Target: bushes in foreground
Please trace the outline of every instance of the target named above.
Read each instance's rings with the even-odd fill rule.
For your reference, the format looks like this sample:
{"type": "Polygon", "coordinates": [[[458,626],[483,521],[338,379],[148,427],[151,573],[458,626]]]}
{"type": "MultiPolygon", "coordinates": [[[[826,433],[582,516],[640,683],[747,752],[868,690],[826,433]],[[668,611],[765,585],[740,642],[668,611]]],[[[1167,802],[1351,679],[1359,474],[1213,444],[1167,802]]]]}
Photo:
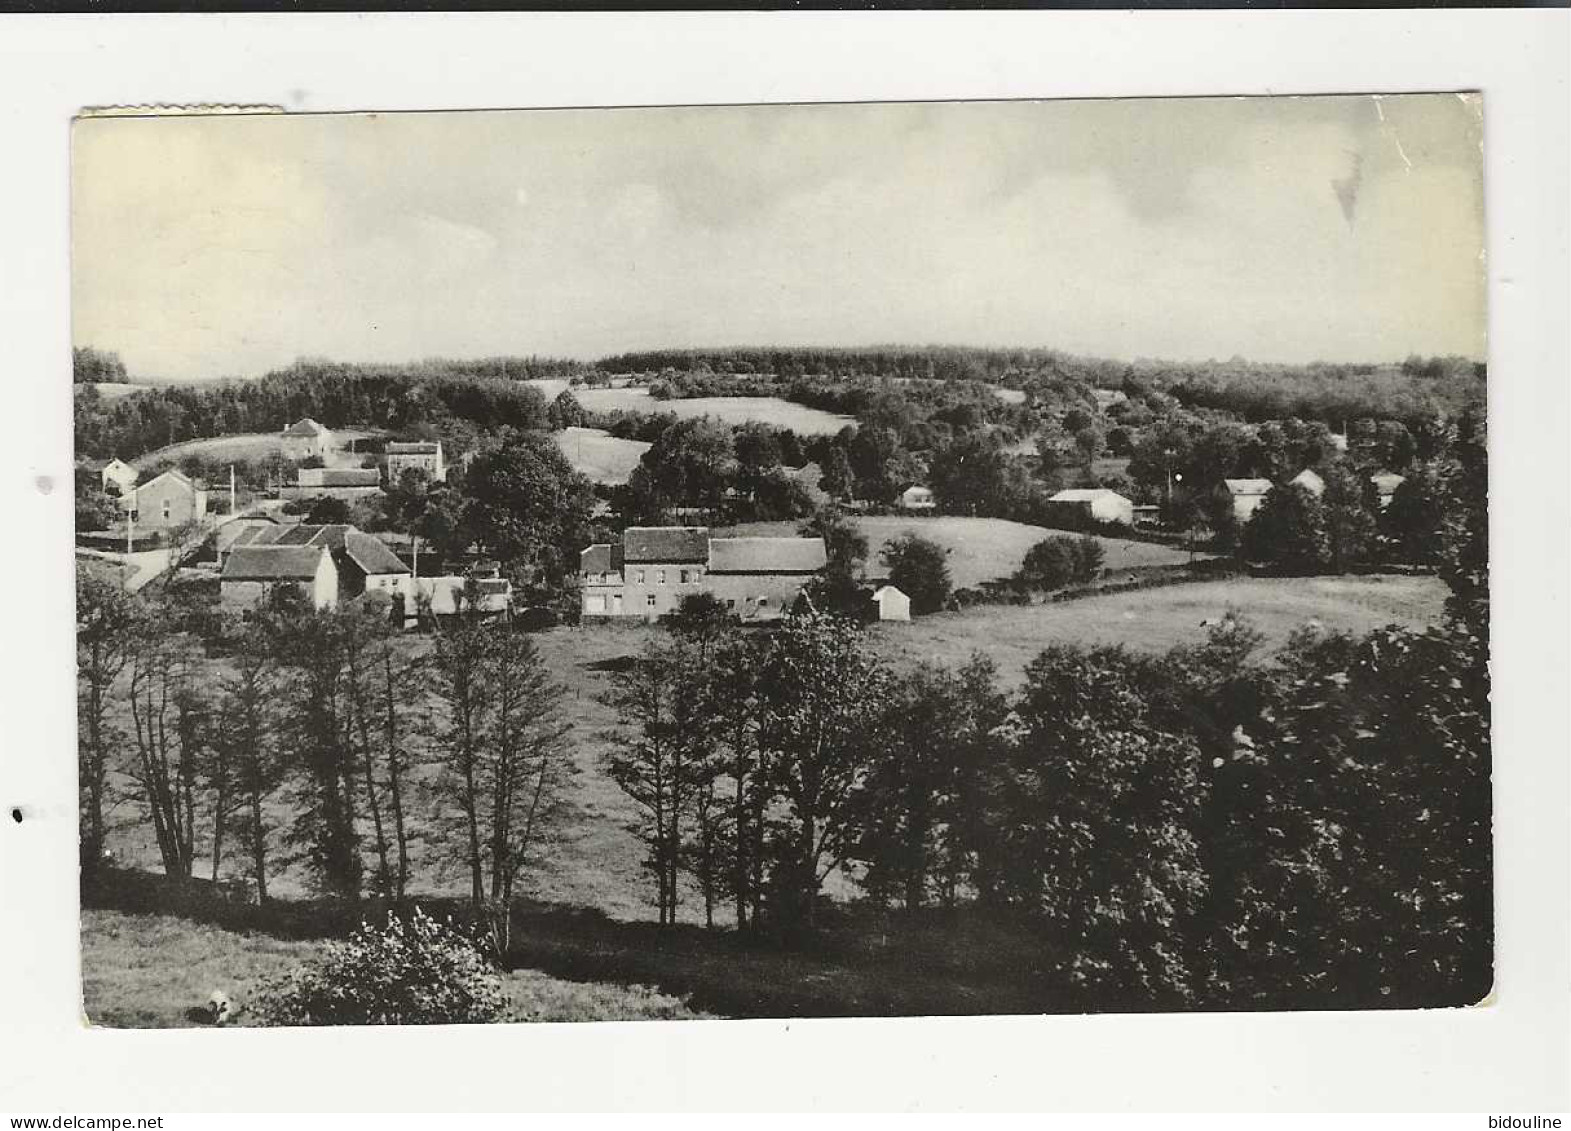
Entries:
{"type": "Polygon", "coordinates": [[[354,1024],[446,1024],[503,1021],[505,1002],[500,975],[470,940],[451,927],[439,923],[417,910],[406,920],[391,914],[382,928],[365,924],[346,940],[328,944],[324,956],[300,965],[286,975],[261,984],[253,1002],[252,1009],[263,1023],[276,1026],[354,1024]]]}

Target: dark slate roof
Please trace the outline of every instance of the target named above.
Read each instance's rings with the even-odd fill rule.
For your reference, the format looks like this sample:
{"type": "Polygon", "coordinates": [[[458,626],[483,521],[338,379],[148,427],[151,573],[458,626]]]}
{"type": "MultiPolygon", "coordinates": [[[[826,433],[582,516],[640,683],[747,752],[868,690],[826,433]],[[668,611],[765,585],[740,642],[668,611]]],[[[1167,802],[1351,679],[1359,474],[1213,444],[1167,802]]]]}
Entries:
{"type": "Polygon", "coordinates": [[[309,418],[303,418],[284,430],[284,435],[289,436],[310,437],[320,435],[324,430],[321,425],[309,418]]]}
{"type": "Polygon", "coordinates": [[[299,473],[300,486],[308,489],[315,486],[330,487],[347,487],[376,486],[380,484],[380,471],[376,468],[324,468],[320,469],[301,469],[299,473]],[[308,475],[312,482],[306,482],[308,475]]]}
{"type": "Polygon", "coordinates": [[[220,577],[225,581],[308,580],[315,577],[323,551],[323,547],[259,546],[238,546],[229,553],[220,577]]]}
{"type": "Polygon", "coordinates": [[[407,574],[411,571],[380,539],[349,526],[344,535],[342,548],[345,555],[367,575],[407,574]]]}
{"type": "Polygon", "coordinates": [[[710,573],[811,573],[823,568],[827,561],[825,544],[822,538],[764,537],[713,538],[710,543],[709,566],[710,573]]]}
{"type": "Polygon", "coordinates": [[[624,558],[629,563],[703,563],[709,559],[709,540],[707,527],[630,527],[624,531],[624,558]]]}
{"type": "Polygon", "coordinates": [[[624,560],[622,546],[610,544],[594,544],[582,551],[580,557],[580,570],[586,573],[606,573],[621,572],[624,560]]]}
{"type": "Polygon", "coordinates": [[[439,442],[431,441],[392,441],[386,444],[386,454],[436,454],[440,447],[439,442]]]}

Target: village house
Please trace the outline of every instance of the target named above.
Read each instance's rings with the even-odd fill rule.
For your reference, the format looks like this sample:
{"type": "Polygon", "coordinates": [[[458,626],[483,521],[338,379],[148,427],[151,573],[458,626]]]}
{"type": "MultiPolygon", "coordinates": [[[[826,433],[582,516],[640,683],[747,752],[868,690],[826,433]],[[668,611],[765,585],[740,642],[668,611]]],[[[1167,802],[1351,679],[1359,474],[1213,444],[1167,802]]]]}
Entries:
{"type": "Polygon", "coordinates": [[[314,457],[325,458],[332,447],[332,437],[328,429],[310,418],[303,418],[281,431],[281,450],[285,459],[297,462],[314,457]]]}
{"type": "Polygon", "coordinates": [[[347,524],[300,525],[252,525],[241,531],[220,554],[224,570],[228,569],[228,559],[243,549],[267,547],[318,547],[328,550],[334,559],[338,600],[347,601],[368,592],[381,592],[394,599],[407,592],[412,575],[410,568],[379,539],[347,524]]]}
{"type": "Polygon", "coordinates": [[[1135,509],[1131,500],[1112,490],[1103,488],[1077,488],[1059,491],[1050,498],[1050,502],[1079,510],[1088,519],[1097,522],[1133,525],[1135,509]]]}
{"type": "Polygon", "coordinates": [[[113,458],[106,463],[99,470],[102,489],[106,492],[123,496],[135,486],[139,478],[139,472],[132,466],[117,458],[113,458]]]}
{"type": "Polygon", "coordinates": [[[437,441],[392,441],[387,444],[385,453],[388,483],[396,485],[405,471],[416,470],[424,472],[431,482],[446,482],[447,470],[441,443],[437,441]]]}
{"type": "Polygon", "coordinates": [[[788,610],[805,585],[828,561],[822,538],[758,537],[711,537],[706,527],[628,527],[620,544],[595,544],[581,552],[582,613],[587,617],[633,617],[652,620],[676,611],[685,596],[702,592],[712,594],[742,620],[772,620],[788,610]]]}
{"type": "Polygon", "coordinates": [[[207,511],[207,491],[179,470],[170,469],[122,495],[121,504],[129,514],[133,525],[147,529],[165,531],[193,521],[204,521],[207,511]]]}
{"type": "Polygon", "coordinates": [[[1317,498],[1321,497],[1325,489],[1324,479],[1312,469],[1305,468],[1290,480],[1288,484],[1300,486],[1317,498]]]}
{"type": "Polygon", "coordinates": [[[255,608],[278,586],[290,586],[299,590],[315,608],[332,608],[339,599],[339,579],[333,556],[325,546],[292,546],[262,545],[233,547],[226,556],[220,575],[220,606],[223,611],[242,614],[255,608]]]}
{"type": "Polygon", "coordinates": [[[1384,472],[1375,474],[1370,477],[1376,489],[1379,508],[1384,509],[1389,505],[1398,487],[1404,482],[1406,477],[1395,473],[1384,472]]]}
{"type": "Polygon", "coordinates": [[[485,620],[506,619],[512,612],[513,594],[511,582],[504,578],[446,575],[434,577],[413,578],[409,597],[404,604],[404,624],[409,627],[428,615],[439,620],[452,618],[461,614],[485,620]]]}
{"type": "Polygon", "coordinates": [[[1263,502],[1265,497],[1272,488],[1271,480],[1264,478],[1223,479],[1222,490],[1231,498],[1234,517],[1240,524],[1247,522],[1263,502]]]}
{"type": "Polygon", "coordinates": [[[936,510],[936,499],[931,489],[925,486],[913,485],[906,488],[898,497],[898,506],[903,510],[919,512],[936,510]]]}

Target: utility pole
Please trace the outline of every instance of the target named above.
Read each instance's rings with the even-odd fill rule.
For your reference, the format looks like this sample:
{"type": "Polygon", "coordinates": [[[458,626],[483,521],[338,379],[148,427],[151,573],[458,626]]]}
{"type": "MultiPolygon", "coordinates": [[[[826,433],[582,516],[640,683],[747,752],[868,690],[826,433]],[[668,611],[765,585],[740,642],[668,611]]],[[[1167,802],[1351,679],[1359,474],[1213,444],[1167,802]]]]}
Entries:
{"type": "Polygon", "coordinates": [[[236,482],[235,469],[232,463],[229,470],[229,514],[231,518],[235,517],[237,513],[236,494],[236,482]]]}

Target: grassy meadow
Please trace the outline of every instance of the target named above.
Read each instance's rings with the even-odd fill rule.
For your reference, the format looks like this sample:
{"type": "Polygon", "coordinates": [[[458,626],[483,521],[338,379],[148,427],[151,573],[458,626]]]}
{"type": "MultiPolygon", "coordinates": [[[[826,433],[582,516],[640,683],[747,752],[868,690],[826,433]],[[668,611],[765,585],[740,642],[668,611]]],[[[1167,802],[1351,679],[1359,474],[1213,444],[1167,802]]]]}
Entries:
{"type": "MultiPolygon", "coordinates": [[[[955,588],[974,587],[983,582],[1009,577],[1018,569],[1030,548],[1049,535],[1063,532],[1003,519],[942,516],[896,516],[860,516],[853,520],[869,544],[870,572],[878,576],[877,553],[885,542],[910,530],[943,546],[948,553],[951,578],[955,588]]],[[[1106,555],[1104,565],[1110,573],[1139,568],[1181,564],[1190,560],[1187,552],[1179,548],[1133,540],[1099,537],[1106,555]]],[[[799,524],[793,522],[747,523],[717,533],[754,536],[793,535],[799,524]]]]}
{"type": "Polygon", "coordinates": [[[1161,652],[1181,644],[1202,643],[1207,631],[1200,622],[1218,618],[1231,609],[1242,612],[1265,637],[1261,652],[1268,653],[1280,647],[1294,630],[1313,621],[1330,630],[1362,633],[1392,623],[1418,628],[1440,622],[1447,591],[1437,577],[1372,575],[1331,578],[1237,578],[1189,583],[1032,606],[977,606],[958,613],[940,613],[903,624],[879,624],[871,627],[876,648],[895,663],[931,662],[956,666],[978,650],[994,659],[1006,684],[1020,682],[1025,666],[1050,643],[1123,645],[1136,650],[1161,652]]]}
{"type": "MultiPolygon", "coordinates": [[[[253,931],[240,931],[179,917],[89,909],[82,913],[83,1009],[92,1024],[116,1028],[167,1028],[206,1025],[202,1006],[214,990],[224,990],[239,1009],[233,1023],[244,1026],[256,1023],[245,1007],[258,983],[278,976],[321,953],[326,943],[315,940],[288,940],[253,931]]],[[[527,1021],[666,1020],[702,1017],[679,998],[642,985],[570,981],[531,968],[505,973],[503,987],[512,1019],[527,1021]]]]}
{"type": "Polygon", "coordinates": [[[831,435],[856,423],[854,418],[822,411],[774,397],[717,397],[659,400],[651,397],[645,387],[576,389],[574,395],[585,409],[591,412],[627,411],[641,413],[669,413],[684,419],[708,416],[730,426],[755,421],[792,430],[802,435],[831,435]]]}
{"type": "Polygon", "coordinates": [[[652,445],[648,442],[618,438],[601,429],[569,427],[554,434],[555,443],[574,469],[596,483],[616,485],[627,483],[645,453],[652,445]]]}
{"type": "MultiPolygon", "coordinates": [[[[277,432],[241,433],[185,441],[160,448],[128,461],[140,470],[162,463],[171,463],[192,456],[214,461],[259,461],[282,452],[281,434],[277,432]]],[[[358,466],[360,456],[348,452],[349,442],[371,439],[384,433],[380,431],[361,429],[331,429],[336,448],[329,452],[325,462],[330,466],[358,466]]]]}

